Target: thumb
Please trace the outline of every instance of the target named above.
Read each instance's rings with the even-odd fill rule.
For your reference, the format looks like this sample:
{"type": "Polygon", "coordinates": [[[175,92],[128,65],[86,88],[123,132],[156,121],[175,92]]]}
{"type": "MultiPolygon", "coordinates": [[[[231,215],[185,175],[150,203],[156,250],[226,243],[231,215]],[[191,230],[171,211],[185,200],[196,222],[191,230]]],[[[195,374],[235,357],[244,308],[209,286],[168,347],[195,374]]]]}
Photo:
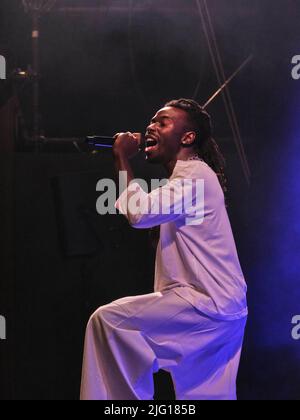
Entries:
{"type": "Polygon", "coordinates": [[[139,145],[141,145],[142,141],[142,134],[140,133],[133,133],[133,135],[138,142],[139,145]]]}

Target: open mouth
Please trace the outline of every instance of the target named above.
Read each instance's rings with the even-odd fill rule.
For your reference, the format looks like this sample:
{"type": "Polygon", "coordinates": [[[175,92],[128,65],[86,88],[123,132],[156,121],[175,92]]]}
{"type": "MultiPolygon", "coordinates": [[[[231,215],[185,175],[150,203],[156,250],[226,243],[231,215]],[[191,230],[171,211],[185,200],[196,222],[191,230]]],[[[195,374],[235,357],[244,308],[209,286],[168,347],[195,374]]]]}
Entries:
{"type": "Polygon", "coordinates": [[[158,149],[158,141],[154,139],[150,138],[149,138],[147,139],[146,140],[146,147],[145,152],[150,152],[158,149]]]}

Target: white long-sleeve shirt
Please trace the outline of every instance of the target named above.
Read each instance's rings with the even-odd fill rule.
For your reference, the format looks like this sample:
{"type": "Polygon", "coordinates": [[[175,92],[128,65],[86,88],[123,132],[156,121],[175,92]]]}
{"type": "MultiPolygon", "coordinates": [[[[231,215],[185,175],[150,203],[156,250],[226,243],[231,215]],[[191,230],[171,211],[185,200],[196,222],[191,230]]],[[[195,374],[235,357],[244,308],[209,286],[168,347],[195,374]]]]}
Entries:
{"type": "Polygon", "coordinates": [[[121,195],[116,204],[116,208],[125,215],[133,227],[141,229],[161,226],[159,243],[157,248],[155,278],[155,292],[161,292],[172,289],[204,314],[213,318],[223,320],[233,320],[242,318],[248,315],[246,295],[247,289],[243,273],[240,264],[232,231],[225,204],[224,195],[216,175],[212,169],[204,162],[196,160],[184,161],[178,160],[172,175],[165,186],[154,190],[148,194],[142,189],[138,183],[132,183],[121,195]],[[130,199],[134,201],[138,206],[129,206],[130,199]],[[199,189],[195,188],[194,180],[198,180],[199,189]],[[204,188],[201,194],[201,184],[204,188]]]}

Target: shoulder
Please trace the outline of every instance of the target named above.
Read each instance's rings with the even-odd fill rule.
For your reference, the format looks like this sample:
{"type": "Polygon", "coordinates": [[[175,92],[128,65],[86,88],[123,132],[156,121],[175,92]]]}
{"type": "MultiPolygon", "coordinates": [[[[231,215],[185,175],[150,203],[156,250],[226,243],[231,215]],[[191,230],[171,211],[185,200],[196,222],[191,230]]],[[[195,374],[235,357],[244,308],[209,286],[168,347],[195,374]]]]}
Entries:
{"type": "Polygon", "coordinates": [[[191,161],[177,161],[177,162],[172,178],[198,179],[203,179],[212,183],[217,182],[218,184],[218,178],[216,174],[209,165],[203,161],[193,160],[191,161]]]}

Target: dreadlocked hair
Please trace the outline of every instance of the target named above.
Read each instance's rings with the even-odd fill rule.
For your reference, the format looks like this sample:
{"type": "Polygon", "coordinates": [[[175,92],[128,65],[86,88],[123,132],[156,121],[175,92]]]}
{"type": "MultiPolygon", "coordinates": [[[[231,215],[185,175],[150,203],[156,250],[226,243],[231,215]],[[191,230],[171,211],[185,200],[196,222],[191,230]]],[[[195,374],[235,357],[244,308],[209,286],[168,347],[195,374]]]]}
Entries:
{"type": "Polygon", "coordinates": [[[192,129],[196,132],[196,142],[192,145],[197,147],[197,152],[200,158],[201,158],[208,164],[218,177],[220,184],[225,195],[228,191],[226,174],[225,173],[226,161],[217,143],[212,136],[212,124],[210,115],[196,101],[189,99],[180,99],[168,102],[165,106],[181,109],[186,112],[189,118],[189,124],[186,129],[192,129]]]}

